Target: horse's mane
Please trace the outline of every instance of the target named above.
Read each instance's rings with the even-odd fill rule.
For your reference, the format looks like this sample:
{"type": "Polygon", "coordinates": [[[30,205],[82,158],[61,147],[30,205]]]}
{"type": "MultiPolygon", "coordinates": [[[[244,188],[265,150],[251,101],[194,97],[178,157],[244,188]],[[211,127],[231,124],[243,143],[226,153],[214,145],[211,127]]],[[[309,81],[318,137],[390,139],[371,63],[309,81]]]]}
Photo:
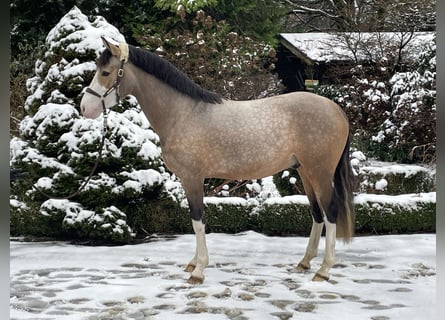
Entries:
{"type": "MultiPolygon", "coordinates": [[[[136,66],[167,84],[171,87],[182,93],[195,99],[214,104],[218,103],[222,103],[222,98],[217,94],[204,89],[193,81],[186,75],[165,59],[144,49],[139,48],[129,45],[129,60],[136,66]]],[[[111,57],[111,52],[106,48],[102,53],[98,60],[98,65],[101,66],[106,65],[111,57]]]]}

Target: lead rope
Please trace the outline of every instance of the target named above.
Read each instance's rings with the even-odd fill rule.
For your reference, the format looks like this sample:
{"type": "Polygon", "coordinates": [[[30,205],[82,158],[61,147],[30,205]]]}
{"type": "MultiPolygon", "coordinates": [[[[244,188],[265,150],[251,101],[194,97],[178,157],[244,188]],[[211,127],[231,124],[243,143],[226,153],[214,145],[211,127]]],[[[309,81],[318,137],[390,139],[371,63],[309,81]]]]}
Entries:
{"type": "Polygon", "coordinates": [[[99,152],[94,165],[88,177],[80,186],[76,191],[69,195],[64,197],[50,195],[39,188],[34,184],[32,187],[40,193],[45,196],[51,199],[62,200],[69,199],[74,197],[80,194],[81,192],[86,186],[94,174],[102,157],[102,153],[105,143],[106,135],[108,131],[107,118],[108,120],[108,113],[105,107],[104,101],[102,99],[103,109],[103,119],[102,138],[99,147],[99,152]]]}
{"type": "Polygon", "coordinates": [[[108,126],[107,122],[108,118],[108,113],[107,109],[105,105],[105,99],[112,91],[116,91],[116,104],[118,104],[120,100],[120,82],[124,75],[124,65],[128,60],[129,49],[127,44],[121,43],[119,46],[121,50],[121,58],[120,56],[121,63],[117,73],[117,77],[115,81],[111,87],[102,95],[101,95],[89,87],[85,91],[101,99],[103,110],[103,120],[102,139],[99,147],[99,151],[98,156],[92,169],[88,177],[75,192],[65,197],[61,197],[50,195],[34,185],[32,187],[40,193],[45,196],[51,199],[61,200],[65,199],[69,199],[74,197],[80,194],[80,193],[86,186],[94,174],[102,157],[102,153],[105,143],[106,134],[108,131],[108,126]]]}

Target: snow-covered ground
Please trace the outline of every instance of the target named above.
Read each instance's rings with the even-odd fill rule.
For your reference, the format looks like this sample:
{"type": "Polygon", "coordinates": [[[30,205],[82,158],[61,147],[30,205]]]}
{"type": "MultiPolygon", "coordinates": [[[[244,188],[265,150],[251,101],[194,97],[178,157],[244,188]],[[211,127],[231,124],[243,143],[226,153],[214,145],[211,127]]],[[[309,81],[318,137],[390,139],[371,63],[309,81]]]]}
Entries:
{"type": "Polygon", "coordinates": [[[206,278],[203,285],[193,286],[186,284],[187,274],[183,268],[194,253],[195,240],[193,235],[182,235],[170,238],[160,237],[144,244],[108,247],[104,246],[93,247],[73,245],[63,242],[29,242],[11,241],[10,276],[10,319],[160,319],[164,320],[193,319],[369,319],[377,320],[393,319],[436,319],[436,234],[428,234],[358,237],[350,244],[337,243],[337,263],[331,271],[331,281],[322,283],[310,282],[313,273],[320,264],[324,251],[321,241],[319,257],[314,260],[311,272],[303,274],[296,273],[293,267],[303,255],[307,241],[306,237],[269,237],[253,232],[247,232],[236,235],[208,234],[210,264],[205,272],[206,278]]]}

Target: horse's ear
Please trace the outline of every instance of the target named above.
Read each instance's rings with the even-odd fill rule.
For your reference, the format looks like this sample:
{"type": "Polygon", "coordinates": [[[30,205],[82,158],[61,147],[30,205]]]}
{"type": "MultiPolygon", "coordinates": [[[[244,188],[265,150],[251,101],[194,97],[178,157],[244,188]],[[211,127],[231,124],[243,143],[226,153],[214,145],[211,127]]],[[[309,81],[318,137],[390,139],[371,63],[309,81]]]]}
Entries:
{"type": "Polygon", "coordinates": [[[120,53],[119,43],[108,37],[102,36],[101,37],[101,38],[106,48],[111,52],[113,56],[120,57],[120,53]]]}

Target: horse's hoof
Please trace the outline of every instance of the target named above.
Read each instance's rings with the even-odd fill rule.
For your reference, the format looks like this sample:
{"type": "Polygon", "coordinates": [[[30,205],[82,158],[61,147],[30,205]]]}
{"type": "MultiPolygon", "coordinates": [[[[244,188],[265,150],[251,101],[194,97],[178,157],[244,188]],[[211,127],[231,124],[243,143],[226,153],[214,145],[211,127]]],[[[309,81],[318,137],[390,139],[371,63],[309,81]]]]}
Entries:
{"type": "Polygon", "coordinates": [[[186,272],[193,272],[196,266],[192,264],[188,264],[185,269],[186,272]]]}
{"type": "Polygon", "coordinates": [[[330,280],[328,276],[323,276],[317,273],[316,273],[312,279],[313,282],[322,282],[330,280]]]}
{"type": "Polygon", "coordinates": [[[199,285],[203,284],[204,278],[194,277],[196,276],[190,276],[190,277],[187,281],[188,284],[195,285],[199,285]]]}
{"type": "Polygon", "coordinates": [[[306,266],[301,263],[299,263],[296,268],[297,272],[302,273],[310,269],[310,267],[306,266]]]}

